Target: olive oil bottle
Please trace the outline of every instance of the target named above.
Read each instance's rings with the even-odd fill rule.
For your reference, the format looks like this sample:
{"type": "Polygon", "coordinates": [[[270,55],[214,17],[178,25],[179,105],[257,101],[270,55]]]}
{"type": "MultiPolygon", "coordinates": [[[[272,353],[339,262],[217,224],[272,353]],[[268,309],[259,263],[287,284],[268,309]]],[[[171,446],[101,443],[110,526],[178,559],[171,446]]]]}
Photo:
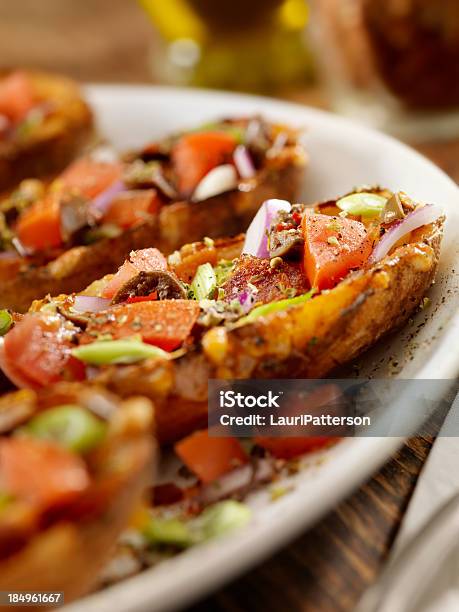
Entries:
{"type": "Polygon", "coordinates": [[[156,45],[152,53],[152,65],[155,76],[164,82],[267,93],[300,86],[311,79],[311,62],[306,42],[305,29],[308,19],[308,6],[306,0],[139,0],[164,40],[162,47],[156,45]]]}

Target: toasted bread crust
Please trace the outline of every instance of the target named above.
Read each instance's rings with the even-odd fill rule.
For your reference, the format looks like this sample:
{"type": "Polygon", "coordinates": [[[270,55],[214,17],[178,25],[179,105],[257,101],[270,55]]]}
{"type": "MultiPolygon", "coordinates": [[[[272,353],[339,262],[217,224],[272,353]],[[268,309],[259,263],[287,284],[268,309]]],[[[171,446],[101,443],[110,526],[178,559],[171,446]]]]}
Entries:
{"type": "Polygon", "coordinates": [[[325,376],[337,367],[350,361],[374,344],[384,335],[403,325],[418,307],[434,279],[439,257],[443,223],[443,219],[412,233],[411,242],[398,248],[379,263],[353,274],[328,292],[320,295],[300,306],[266,316],[240,328],[224,330],[219,340],[219,350],[214,353],[204,335],[202,344],[182,358],[166,363],[146,362],[139,366],[111,367],[101,372],[100,379],[110,388],[127,395],[135,390],[155,400],[158,438],[164,444],[176,440],[207,423],[207,383],[209,378],[319,378],[325,376]]]}
{"type": "Polygon", "coordinates": [[[63,76],[37,72],[29,72],[28,74],[39,97],[44,100],[52,100],[57,109],[55,113],[44,121],[24,142],[12,141],[0,142],[0,193],[12,188],[25,178],[52,176],[65,168],[81,151],[88,142],[93,133],[93,120],[90,108],[82,98],[80,91],[75,82],[63,76]]]}
{"type": "MultiPolygon", "coordinates": [[[[121,530],[126,527],[132,512],[136,510],[143,491],[150,482],[153,475],[154,457],[154,441],[151,428],[147,424],[134,426],[126,424],[113,439],[104,454],[106,460],[93,475],[94,481],[92,494],[102,505],[98,512],[91,512],[84,518],[63,519],[39,531],[19,551],[0,560],[0,570],[3,589],[11,591],[64,591],[65,604],[86,593],[96,584],[100,569],[109,558],[121,530]]],[[[75,396],[83,393],[88,397],[93,391],[90,385],[82,385],[78,383],[62,383],[39,392],[27,391],[31,403],[38,402],[41,407],[50,406],[74,400],[75,396]]],[[[133,398],[121,403],[119,409],[135,412],[140,401],[144,409],[146,400],[142,398],[133,398]]],[[[20,391],[2,398],[2,411],[7,410],[9,397],[13,406],[20,391]]]]}
{"type": "Polygon", "coordinates": [[[240,189],[220,195],[198,203],[180,202],[162,207],[158,216],[151,221],[126,231],[116,238],[102,240],[92,245],[73,248],[45,266],[21,269],[15,278],[2,282],[0,292],[0,308],[10,308],[18,312],[25,312],[33,300],[41,298],[48,294],[54,295],[80,291],[93,281],[109,273],[113,273],[123,262],[131,250],[155,246],[165,254],[169,254],[184,244],[200,240],[206,236],[213,238],[236,234],[245,230],[263,200],[269,197],[284,197],[292,200],[297,197],[304,174],[304,166],[297,163],[292,153],[292,158],[286,158],[282,165],[260,171],[256,178],[242,183],[240,189]]]}

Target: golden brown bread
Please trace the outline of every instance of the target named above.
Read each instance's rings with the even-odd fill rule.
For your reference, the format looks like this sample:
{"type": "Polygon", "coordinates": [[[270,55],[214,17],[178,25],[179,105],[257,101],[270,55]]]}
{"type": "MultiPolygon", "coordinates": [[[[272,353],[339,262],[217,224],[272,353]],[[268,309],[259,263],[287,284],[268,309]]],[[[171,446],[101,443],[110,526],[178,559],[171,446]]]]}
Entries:
{"type": "MultiPolygon", "coordinates": [[[[26,178],[49,176],[59,172],[80,153],[82,149],[88,142],[93,133],[93,121],[91,112],[75,82],[68,78],[58,75],[35,71],[27,72],[38,99],[43,102],[51,101],[55,111],[22,140],[14,139],[0,142],[0,192],[10,189],[26,178]]],[[[8,73],[2,72],[0,77],[8,73]]]]}
{"type": "Polygon", "coordinates": [[[299,306],[258,318],[253,323],[231,329],[220,327],[211,328],[203,337],[202,342],[195,350],[176,360],[167,362],[147,361],[140,365],[109,367],[101,372],[100,380],[122,395],[137,392],[153,399],[155,403],[158,436],[161,443],[169,443],[207,424],[207,382],[209,378],[316,378],[323,377],[340,365],[350,361],[375,343],[385,334],[401,326],[416,309],[433,281],[439,258],[443,219],[412,232],[410,242],[397,248],[380,262],[368,268],[352,274],[332,289],[299,306]]]}
{"type": "Polygon", "coordinates": [[[48,294],[54,295],[81,291],[91,282],[117,269],[127,257],[130,251],[155,246],[165,254],[169,254],[184,244],[199,240],[206,236],[213,238],[236,234],[246,229],[262,201],[270,197],[283,197],[293,200],[298,197],[305,166],[297,158],[293,149],[290,156],[284,156],[275,166],[261,170],[254,179],[241,181],[239,189],[219,195],[198,203],[178,202],[163,207],[158,216],[151,221],[128,230],[116,238],[102,240],[91,245],[72,248],[45,266],[28,266],[20,270],[13,279],[2,281],[0,292],[0,308],[9,308],[18,312],[25,312],[33,300],[41,298],[48,294]]]}
{"type": "Polygon", "coordinates": [[[151,419],[151,405],[145,398],[133,398],[120,402],[99,388],[73,383],[62,383],[36,393],[32,391],[21,391],[2,397],[0,409],[2,413],[8,410],[8,406],[17,408],[18,404],[45,407],[78,402],[95,403],[95,395],[105,396],[105,400],[119,405],[116,414],[110,422],[110,434],[100,449],[92,476],[94,484],[91,495],[96,501],[96,509],[78,518],[63,518],[38,532],[19,551],[0,560],[1,589],[12,591],[64,591],[66,603],[88,592],[96,583],[99,570],[109,558],[121,530],[126,526],[133,511],[137,509],[144,488],[150,483],[153,473],[154,440],[151,419]]]}

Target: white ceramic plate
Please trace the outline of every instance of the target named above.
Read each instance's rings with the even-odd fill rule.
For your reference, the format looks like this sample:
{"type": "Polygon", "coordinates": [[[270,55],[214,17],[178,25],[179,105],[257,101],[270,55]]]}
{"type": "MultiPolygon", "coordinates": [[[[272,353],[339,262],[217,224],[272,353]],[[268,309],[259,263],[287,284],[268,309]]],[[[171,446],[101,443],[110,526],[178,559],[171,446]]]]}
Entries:
{"type": "MultiPolygon", "coordinates": [[[[415,198],[442,205],[448,217],[438,281],[431,294],[432,306],[421,315],[426,321],[420,334],[410,341],[410,353],[407,353],[408,330],[380,344],[365,357],[360,374],[386,375],[389,355],[401,363],[400,377],[409,378],[455,379],[459,371],[459,316],[458,312],[459,260],[457,241],[459,222],[459,190],[451,180],[430,162],[395,140],[330,114],[300,106],[267,99],[223,93],[150,87],[92,86],[87,89],[89,98],[95,109],[101,131],[120,149],[134,147],[174,130],[198,125],[218,117],[260,113],[269,118],[307,128],[306,141],[311,160],[302,198],[307,201],[337,196],[360,184],[380,184],[396,190],[404,190],[415,198]]],[[[172,609],[185,605],[213,590],[266,557],[317,520],[366,479],[402,444],[401,438],[361,438],[346,440],[325,453],[325,460],[309,459],[311,465],[297,476],[294,490],[274,503],[270,502],[267,490],[254,495],[250,502],[254,510],[254,517],[249,527],[227,537],[196,548],[120,584],[86,598],[67,608],[73,612],[150,611],[172,609]]]]}

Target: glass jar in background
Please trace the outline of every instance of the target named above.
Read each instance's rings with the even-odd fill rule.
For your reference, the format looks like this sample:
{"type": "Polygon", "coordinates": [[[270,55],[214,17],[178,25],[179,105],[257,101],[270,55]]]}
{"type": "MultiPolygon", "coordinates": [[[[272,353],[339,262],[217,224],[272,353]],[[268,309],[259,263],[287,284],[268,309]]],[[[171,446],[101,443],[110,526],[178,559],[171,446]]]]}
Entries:
{"type": "Polygon", "coordinates": [[[312,68],[305,35],[305,27],[308,20],[308,4],[303,0],[140,0],[164,42],[155,45],[152,54],[152,66],[155,79],[168,83],[250,91],[260,93],[277,93],[282,89],[297,88],[310,82],[312,77],[312,68]]]}
{"type": "Polygon", "coordinates": [[[312,15],[313,36],[324,82],[327,86],[334,109],[341,113],[367,122],[409,140],[420,141],[435,138],[450,138],[459,134],[459,0],[314,0],[312,15]]]}

